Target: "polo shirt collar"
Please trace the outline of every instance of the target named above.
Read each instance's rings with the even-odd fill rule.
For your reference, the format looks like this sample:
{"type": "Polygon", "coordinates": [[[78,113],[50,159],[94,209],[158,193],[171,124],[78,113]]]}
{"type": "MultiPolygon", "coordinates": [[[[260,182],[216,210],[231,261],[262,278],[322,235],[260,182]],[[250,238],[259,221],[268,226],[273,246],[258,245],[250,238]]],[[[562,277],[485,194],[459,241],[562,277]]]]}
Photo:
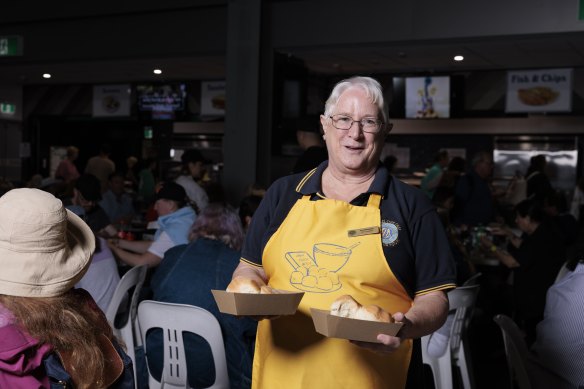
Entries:
{"type": "MultiPolygon", "coordinates": [[[[318,167],[306,174],[297,188],[297,191],[303,195],[309,195],[318,193],[322,193],[322,175],[328,164],[328,160],[321,163],[318,167]]],[[[380,162],[375,173],[374,179],[370,187],[366,193],[368,194],[373,193],[384,194],[391,180],[391,176],[389,172],[383,164],[380,162]]]]}

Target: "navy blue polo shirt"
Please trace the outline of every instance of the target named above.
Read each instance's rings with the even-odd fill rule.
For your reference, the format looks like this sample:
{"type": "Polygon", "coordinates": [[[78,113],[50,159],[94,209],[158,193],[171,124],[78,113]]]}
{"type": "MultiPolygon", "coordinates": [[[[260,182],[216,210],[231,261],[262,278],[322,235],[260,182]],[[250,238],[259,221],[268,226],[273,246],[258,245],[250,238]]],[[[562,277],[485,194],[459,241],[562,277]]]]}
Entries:
{"type": "MultiPolygon", "coordinates": [[[[390,175],[386,168],[380,163],[369,191],[356,197],[350,204],[358,206],[366,206],[370,193],[377,193],[383,196],[380,206],[382,233],[380,237],[386,259],[392,271],[412,298],[433,291],[455,288],[456,272],[446,234],[434,206],[423,192],[402,182],[390,175]]],[[[255,266],[262,266],[262,253],[268,241],[280,226],[297,200],[304,195],[311,195],[311,200],[318,201],[324,198],[321,185],[322,174],[328,165],[327,160],[312,171],[288,176],[279,179],[272,184],[254,215],[244,243],[241,260],[255,266]]]]}

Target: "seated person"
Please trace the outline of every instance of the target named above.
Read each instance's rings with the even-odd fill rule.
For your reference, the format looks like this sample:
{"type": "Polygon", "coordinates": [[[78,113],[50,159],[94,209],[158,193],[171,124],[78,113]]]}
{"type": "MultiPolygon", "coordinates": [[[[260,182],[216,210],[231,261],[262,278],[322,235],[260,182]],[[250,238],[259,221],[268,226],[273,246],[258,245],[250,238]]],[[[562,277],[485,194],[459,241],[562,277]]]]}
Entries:
{"type": "Polygon", "coordinates": [[[64,208],[62,202],[49,193],[35,189],[12,189],[0,198],[0,263],[0,374],[0,388],[47,388],[55,386],[71,388],[93,388],[97,387],[120,388],[134,387],[132,361],[118,345],[104,314],[97,307],[90,295],[82,289],[73,288],[88,269],[95,246],[94,232],[78,217],[64,208]]]}
{"type": "Polygon", "coordinates": [[[560,234],[564,239],[566,246],[570,246],[575,243],[578,235],[579,229],[578,221],[573,215],[566,211],[562,211],[567,207],[562,207],[562,199],[560,194],[555,191],[551,191],[544,197],[544,210],[560,234]]]}
{"type": "Polygon", "coordinates": [[[71,205],[83,208],[84,215],[84,220],[92,230],[98,233],[103,233],[112,222],[104,210],[100,207],[99,202],[102,199],[101,194],[101,185],[97,177],[90,174],[84,174],[77,179],[74,186],[73,197],[71,200],[71,205]]]}
{"type": "Polygon", "coordinates": [[[123,175],[118,172],[114,172],[109,176],[108,183],[109,188],[102,196],[102,200],[98,203],[106,213],[113,224],[128,223],[131,221],[135,213],[132,199],[130,195],[125,192],[125,183],[123,175]]]}
{"type": "Polygon", "coordinates": [[[245,233],[250,225],[251,221],[253,215],[257,209],[263,197],[262,196],[254,195],[253,194],[243,198],[240,203],[239,209],[238,211],[241,222],[245,233]]]}
{"type": "Polygon", "coordinates": [[[535,199],[528,199],[519,203],[515,208],[517,226],[523,233],[521,237],[515,236],[509,228],[492,228],[493,235],[504,235],[510,240],[505,251],[493,244],[492,240],[484,235],[481,239],[481,246],[506,266],[514,271],[513,285],[515,320],[527,335],[526,341],[530,345],[535,338],[535,325],[543,319],[546,291],[553,283],[556,276],[566,258],[566,251],[563,239],[547,219],[541,206],[535,199]]]}
{"type": "MultiPolygon", "coordinates": [[[[95,238],[95,251],[91,258],[91,263],[86,273],[83,277],[74,287],[85,289],[92,297],[103,312],[106,312],[108,306],[113,296],[115,290],[120,280],[117,263],[111,250],[107,247],[107,243],[105,239],[96,235],[95,238]]],[[[84,220],[85,216],[84,209],[79,206],[67,206],[68,209],[84,220]]]]}
{"type": "Polygon", "coordinates": [[[575,387],[584,387],[584,338],[581,326],[584,309],[584,250],[581,246],[576,253],[567,263],[568,273],[548,289],[543,320],[537,326],[537,335],[532,350],[543,364],[564,379],[568,381],[575,387]]]}
{"type": "MultiPolygon", "coordinates": [[[[213,314],[220,323],[224,337],[230,386],[232,389],[249,388],[251,381],[251,367],[253,356],[253,344],[256,328],[256,322],[248,318],[239,318],[219,312],[210,289],[225,290],[231,279],[231,275],[239,263],[243,232],[237,215],[223,206],[213,202],[203,210],[192,227],[190,235],[191,242],[187,245],[181,245],[167,251],[161,264],[155,271],[151,281],[153,300],[172,303],[189,304],[204,308],[213,314]]],[[[208,387],[214,380],[214,367],[210,348],[202,338],[193,334],[186,334],[185,339],[187,353],[188,379],[191,387],[208,387]]],[[[147,341],[148,361],[151,373],[157,380],[161,377],[163,356],[161,331],[150,331],[147,341]]]]}
{"type": "Polygon", "coordinates": [[[118,259],[130,266],[146,264],[150,267],[158,266],[167,250],[175,246],[188,243],[188,232],[196,217],[195,213],[188,201],[185,191],[182,186],[173,182],[166,182],[158,192],[154,207],[159,216],[157,222],[159,227],[154,237],[154,241],[132,241],[116,239],[109,239],[108,245],[118,259]]]}

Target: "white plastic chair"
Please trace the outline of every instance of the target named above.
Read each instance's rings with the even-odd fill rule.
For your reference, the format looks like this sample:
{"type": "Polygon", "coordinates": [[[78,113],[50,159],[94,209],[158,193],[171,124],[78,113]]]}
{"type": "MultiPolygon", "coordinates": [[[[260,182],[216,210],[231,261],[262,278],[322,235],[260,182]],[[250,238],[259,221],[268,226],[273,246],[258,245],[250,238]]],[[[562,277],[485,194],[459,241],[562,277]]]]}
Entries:
{"type": "Polygon", "coordinates": [[[429,365],[431,369],[436,389],[451,389],[453,386],[453,377],[452,370],[453,366],[459,369],[463,385],[465,389],[471,389],[475,387],[473,373],[468,346],[468,342],[466,339],[466,333],[479,288],[478,284],[476,285],[462,286],[448,292],[449,306],[450,315],[454,315],[451,324],[449,342],[443,355],[437,358],[429,355],[427,350],[432,334],[422,337],[421,342],[423,363],[429,365]]]}
{"type": "Polygon", "coordinates": [[[145,280],[148,268],[147,265],[139,265],[132,268],[125,273],[119,282],[106,311],[106,317],[116,336],[124,341],[126,348],[126,352],[130,357],[134,364],[134,375],[135,381],[137,384],[136,369],[136,363],[134,349],[135,345],[140,344],[139,333],[139,329],[136,328],[137,324],[137,310],[139,295],[145,280]],[[116,316],[121,313],[127,314],[127,319],[122,323],[120,327],[116,327],[116,316]],[[128,292],[133,286],[134,288],[132,295],[128,297],[128,292]]]}
{"type": "Polygon", "coordinates": [[[509,372],[511,388],[515,387],[514,382],[519,389],[547,389],[551,388],[556,389],[575,389],[575,386],[571,384],[553,372],[533,355],[528,348],[523,333],[512,319],[505,315],[500,314],[495,316],[493,320],[499,325],[503,336],[506,358],[509,372]]]}
{"type": "Polygon", "coordinates": [[[149,389],[164,388],[189,388],[187,368],[183,338],[183,332],[191,332],[204,338],[210,346],[212,352],[215,369],[215,382],[207,389],[229,389],[229,380],[223,338],[219,323],[213,314],[202,308],[184,304],[174,304],[145,300],[140,303],[138,309],[138,320],[140,324],[141,337],[147,360],[148,354],[146,342],[146,333],[153,328],[161,328],[164,332],[164,355],[162,376],[160,382],[156,381],[149,372],[149,389]]]}

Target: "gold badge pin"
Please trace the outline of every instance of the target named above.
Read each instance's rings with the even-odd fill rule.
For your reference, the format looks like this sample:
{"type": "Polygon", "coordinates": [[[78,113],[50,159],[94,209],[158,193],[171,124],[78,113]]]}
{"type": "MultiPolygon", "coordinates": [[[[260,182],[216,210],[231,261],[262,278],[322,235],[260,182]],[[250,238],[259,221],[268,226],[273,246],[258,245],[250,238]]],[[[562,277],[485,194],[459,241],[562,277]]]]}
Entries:
{"type": "Polygon", "coordinates": [[[378,226],[372,226],[374,227],[369,227],[357,229],[349,230],[348,232],[348,236],[350,237],[354,237],[373,234],[377,234],[380,233],[380,227],[378,226]]]}

